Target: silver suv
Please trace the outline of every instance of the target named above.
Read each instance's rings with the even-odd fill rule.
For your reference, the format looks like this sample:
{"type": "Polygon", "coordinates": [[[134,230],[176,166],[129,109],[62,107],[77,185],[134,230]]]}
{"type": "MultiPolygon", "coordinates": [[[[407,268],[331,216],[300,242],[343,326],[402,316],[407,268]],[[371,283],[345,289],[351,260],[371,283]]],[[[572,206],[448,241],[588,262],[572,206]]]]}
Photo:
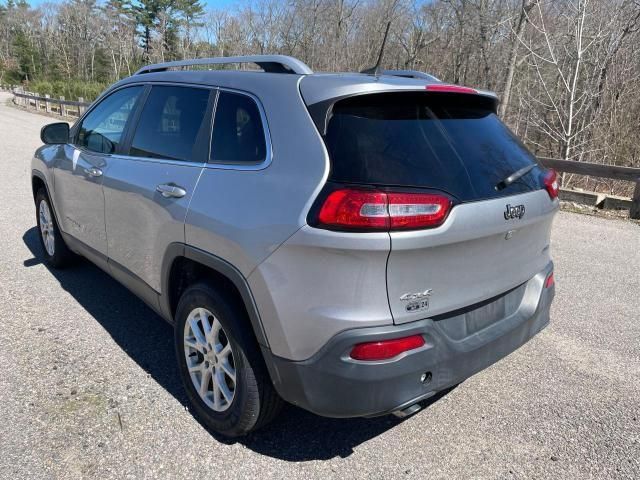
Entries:
{"type": "Polygon", "coordinates": [[[32,185],[44,254],[50,267],[65,267],[77,254],[89,259],[127,287],[175,327],[176,354],[185,389],[196,413],[210,429],[231,436],[246,434],[274,418],[284,400],[321,415],[333,417],[375,416],[390,413],[405,416],[420,409],[420,401],[461,382],[518,348],[547,325],[554,291],[553,268],[549,252],[550,227],[558,206],[555,172],[544,170],[496,115],[497,96],[488,92],[443,83],[421,72],[385,71],[380,74],[315,74],[301,61],[286,56],[253,56],[173,62],[148,66],[109,88],[70,129],[66,122],[45,126],[40,134],[44,144],[32,160],[32,185]],[[227,63],[256,64],[262,71],[220,69],[227,63]]]}

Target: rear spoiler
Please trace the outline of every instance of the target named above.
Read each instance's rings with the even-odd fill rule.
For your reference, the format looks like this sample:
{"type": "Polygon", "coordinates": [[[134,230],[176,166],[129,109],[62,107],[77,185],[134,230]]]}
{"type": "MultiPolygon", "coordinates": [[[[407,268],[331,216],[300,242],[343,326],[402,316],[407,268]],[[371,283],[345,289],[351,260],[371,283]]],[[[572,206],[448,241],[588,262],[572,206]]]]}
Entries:
{"type": "Polygon", "coordinates": [[[462,86],[439,83],[425,85],[424,90],[410,89],[402,89],[380,90],[373,92],[365,92],[340,96],[321,101],[306,106],[314,123],[322,137],[326,134],[328,123],[332,114],[333,106],[340,101],[349,98],[362,95],[373,95],[393,93],[401,94],[406,93],[417,93],[423,91],[428,93],[443,94],[453,94],[472,95],[482,97],[488,101],[488,105],[494,113],[497,113],[497,107],[499,103],[499,98],[494,92],[486,91],[462,86]]]}

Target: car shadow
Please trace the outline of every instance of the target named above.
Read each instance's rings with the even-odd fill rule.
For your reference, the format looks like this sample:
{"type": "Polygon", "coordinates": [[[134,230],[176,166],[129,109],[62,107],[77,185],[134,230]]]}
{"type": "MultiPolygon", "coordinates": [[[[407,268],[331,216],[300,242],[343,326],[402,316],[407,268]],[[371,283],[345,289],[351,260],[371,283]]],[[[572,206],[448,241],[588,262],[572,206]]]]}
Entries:
{"type": "MultiPolygon", "coordinates": [[[[88,261],[78,261],[77,265],[63,270],[48,269],[63,287],[111,336],[116,343],[148,374],[188,409],[188,401],[182,386],[175,358],[172,327],[118,282],[88,261]]],[[[288,404],[283,412],[268,426],[243,438],[230,440],[211,431],[195,417],[198,422],[218,441],[227,444],[238,442],[257,453],[287,461],[297,461],[319,460],[349,456],[358,445],[400,424],[404,420],[391,416],[368,419],[335,419],[320,417],[288,404]]],[[[25,268],[42,264],[42,253],[38,230],[34,227],[25,232],[22,239],[34,257],[23,261],[25,268]]],[[[424,409],[449,392],[445,391],[423,402],[424,409]]]]}

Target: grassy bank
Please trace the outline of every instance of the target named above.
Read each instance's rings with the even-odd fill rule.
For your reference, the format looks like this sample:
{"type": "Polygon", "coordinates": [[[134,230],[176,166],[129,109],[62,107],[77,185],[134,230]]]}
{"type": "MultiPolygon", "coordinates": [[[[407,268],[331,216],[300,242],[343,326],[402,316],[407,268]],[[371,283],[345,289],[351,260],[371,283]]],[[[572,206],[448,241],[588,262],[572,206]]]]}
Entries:
{"type": "Polygon", "coordinates": [[[92,101],[109,85],[98,82],[89,82],[77,80],[63,81],[58,80],[54,81],[40,80],[29,82],[29,84],[24,86],[25,90],[32,92],[36,92],[42,95],[49,94],[52,98],[56,98],[63,96],[68,100],[76,100],[81,97],[88,102],[92,101]]]}

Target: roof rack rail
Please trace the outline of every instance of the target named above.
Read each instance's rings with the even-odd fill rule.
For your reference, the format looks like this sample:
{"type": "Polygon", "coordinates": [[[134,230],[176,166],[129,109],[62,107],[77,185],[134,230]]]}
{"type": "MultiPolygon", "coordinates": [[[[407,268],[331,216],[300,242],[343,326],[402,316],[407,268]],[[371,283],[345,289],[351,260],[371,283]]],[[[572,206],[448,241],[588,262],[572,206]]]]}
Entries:
{"type": "Polygon", "coordinates": [[[143,67],[136,71],[134,75],[148,73],[165,71],[170,69],[198,65],[218,65],[225,64],[254,63],[268,73],[287,73],[303,75],[313,74],[313,71],[303,62],[293,57],[282,55],[250,55],[248,56],[220,57],[195,59],[168,62],[148,65],[143,67]]]}
{"type": "Polygon", "coordinates": [[[388,75],[409,78],[423,79],[437,82],[441,81],[434,76],[423,72],[413,70],[385,70],[381,73],[384,75],[388,75]]]}

